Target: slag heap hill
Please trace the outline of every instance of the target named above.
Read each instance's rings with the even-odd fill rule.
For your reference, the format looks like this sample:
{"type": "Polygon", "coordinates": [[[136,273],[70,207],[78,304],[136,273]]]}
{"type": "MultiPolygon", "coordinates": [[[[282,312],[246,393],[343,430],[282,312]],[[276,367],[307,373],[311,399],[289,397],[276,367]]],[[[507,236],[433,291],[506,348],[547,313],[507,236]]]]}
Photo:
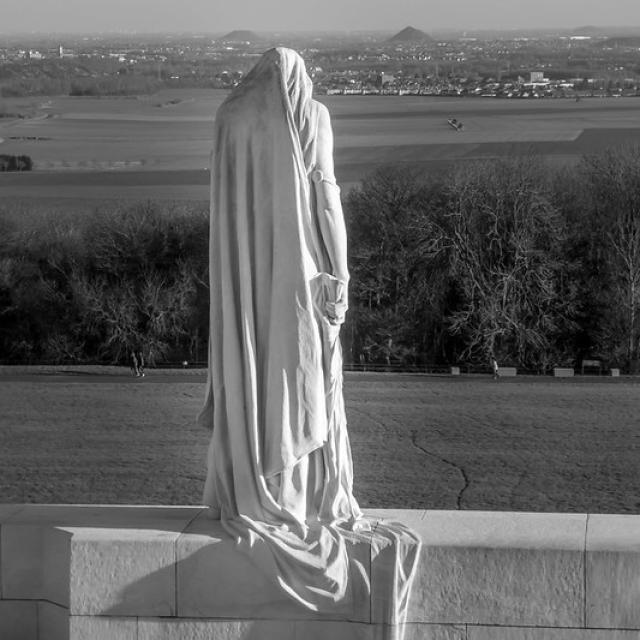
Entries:
{"type": "Polygon", "coordinates": [[[425,32],[415,28],[408,26],[389,39],[389,42],[432,42],[433,38],[425,32]]]}
{"type": "Polygon", "coordinates": [[[261,37],[254,32],[249,30],[235,30],[228,33],[220,38],[219,41],[224,42],[236,43],[243,42],[247,42],[249,43],[261,41],[261,37]]]}

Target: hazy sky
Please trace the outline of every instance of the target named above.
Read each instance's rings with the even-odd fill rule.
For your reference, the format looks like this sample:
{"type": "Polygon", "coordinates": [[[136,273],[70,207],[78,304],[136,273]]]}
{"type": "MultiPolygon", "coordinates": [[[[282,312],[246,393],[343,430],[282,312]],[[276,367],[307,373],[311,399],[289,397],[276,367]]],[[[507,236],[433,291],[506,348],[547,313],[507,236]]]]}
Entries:
{"type": "Polygon", "coordinates": [[[409,25],[428,31],[445,28],[575,27],[589,24],[607,26],[640,25],[640,0],[340,0],[56,0],[0,0],[0,34],[32,31],[67,32],[140,31],[145,32],[170,31],[225,32],[234,29],[249,29],[257,31],[300,30],[397,30],[409,25]]]}

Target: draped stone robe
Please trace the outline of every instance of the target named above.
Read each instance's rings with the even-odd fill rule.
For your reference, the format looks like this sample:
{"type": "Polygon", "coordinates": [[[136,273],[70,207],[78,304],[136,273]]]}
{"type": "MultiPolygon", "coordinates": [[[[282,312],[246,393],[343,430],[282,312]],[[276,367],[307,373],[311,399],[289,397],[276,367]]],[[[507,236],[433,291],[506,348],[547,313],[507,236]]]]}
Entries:
{"type": "Polygon", "coordinates": [[[307,608],[321,612],[350,597],[350,562],[344,532],[369,532],[353,494],[353,470],[342,391],[342,363],[338,322],[327,313],[327,303],[345,303],[348,282],[344,221],[333,170],[331,126],[326,108],[311,98],[311,82],[297,53],[287,49],[273,49],[267,53],[221,106],[215,118],[211,176],[210,281],[210,325],[209,368],[205,405],[199,420],[213,431],[208,454],[204,501],[229,532],[250,547],[257,539],[266,542],[273,551],[271,571],[284,591],[307,608]]]}

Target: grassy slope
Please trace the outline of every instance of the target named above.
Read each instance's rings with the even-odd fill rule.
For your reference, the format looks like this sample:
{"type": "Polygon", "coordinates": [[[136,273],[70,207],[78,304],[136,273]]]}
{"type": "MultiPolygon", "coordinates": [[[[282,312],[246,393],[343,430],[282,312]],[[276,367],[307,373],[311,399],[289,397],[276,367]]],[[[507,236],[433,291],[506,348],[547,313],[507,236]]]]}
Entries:
{"type": "MultiPolygon", "coordinates": [[[[636,406],[640,385],[632,380],[576,379],[571,381],[534,378],[494,381],[484,377],[457,378],[362,374],[348,374],[345,388],[355,468],[355,491],[363,506],[417,508],[507,509],[511,510],[640,513],[640,477],[636,474],[640,449],[636,406]]],[[[209,435],[193,424],[201,403],[202,381],[183,377],[162,380],[151,375],[143,380],[113,377],[94,382],[81,378],[3,380],[0,389],[0,502],[198,503],[204,476],[204,459],[209,435]]]]}

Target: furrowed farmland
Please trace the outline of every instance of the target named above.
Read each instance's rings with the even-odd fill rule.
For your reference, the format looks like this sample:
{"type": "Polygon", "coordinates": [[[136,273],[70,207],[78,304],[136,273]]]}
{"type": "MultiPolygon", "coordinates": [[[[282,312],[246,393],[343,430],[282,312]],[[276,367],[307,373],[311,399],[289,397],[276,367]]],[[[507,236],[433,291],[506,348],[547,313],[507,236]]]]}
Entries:
{"type": "MultiPolygon", "coordinates": [[[[48,99],[5,99],[6,112],[27,114],[28,118],[0,118],[0,153],[31,156],[35,172],[0,174],[0,184],[4,197],[64,198],[177,199],[207,200],[208,194],[208,169],[213,116],[227,93],[217,90],[165,91],[148,97],[124,98],[57,97],[48,99]]],[[[335,136],[337,178],[347,189],[381,164],[406,163],[436,170],[457,161],[496,157],[511,154],[537,153],[558,162],[572,162],[582,155],[623,143],[640,142],[640,100],[636,98],[597,98],[575,101],[563,99],[520,100],[462,99],[398,96],[319,96],[332,113],[335,136]],[[465,127],[457,132],[447,123],[453,117],[465,127]]]]}

